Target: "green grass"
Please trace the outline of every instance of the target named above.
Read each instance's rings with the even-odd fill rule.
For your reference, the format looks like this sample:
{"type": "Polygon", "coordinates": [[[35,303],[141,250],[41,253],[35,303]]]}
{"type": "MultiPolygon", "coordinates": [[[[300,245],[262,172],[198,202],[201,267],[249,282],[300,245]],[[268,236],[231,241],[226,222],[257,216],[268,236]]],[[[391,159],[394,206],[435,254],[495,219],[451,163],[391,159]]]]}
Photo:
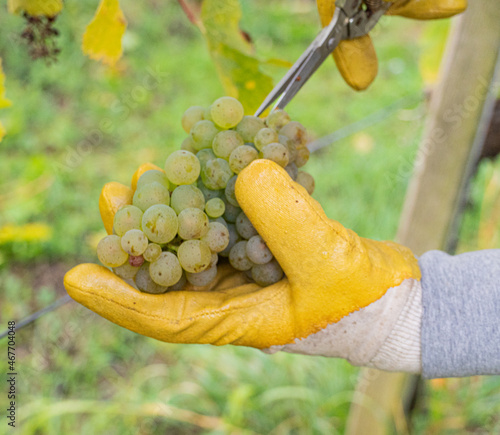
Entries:
{"type": "MultiPolygon", "coordinates": [[[[114,73],[84,57],[78,45],[84,28],[92,16],[97,2],[65,2],[65,13],[58,19],[62,51],[58,62],[51,67],[29,60],[25,47],[9,38],[22,30],[21,19],[0,13],[0,50],[7,75],[7,91],[14,107],[0,113],[10,135],[2,142],[0,223],[45,222],[53,228],[53,237],[41,243],[18,242],[0,246],[0,308],[2,329],[7,319],[18,319],[49,303],[64,292],[61,281],[64,271],[81,261],[97,262],[93,246],[102,229],[97,203],[101,185],[113,179],[127,184],[139,163],[149,161],[162,165],[167,153],[179,147],[184,137],[179,118],[185,109],[194,104],[207,105],[223,93],[201,35],[182,14],[176,2],[121,2],[130,24],[125,40],[125,56],[114,73]],[[143,92],[141,86],[152,72],[159,78],[154,90],[143,92]]],[[[342,434],[358,371],[342,360],[281,354],[267,356],[253,349],[160,343],[127,331],[72,303],[45,317],[17,334],[19,414],[24,433],[188,434],[207,433],[342,434]],[[192,412],[168,414],[163,407],[146,408],[151,402],[192,412]],[[201,423],[195,413],[213,416],[209,423],[201,423]]],[[[315,195],[330,216],[367,238],[393,239],[425,118],[425,104],[416,102],[379,123],[335,143],[312,156],[307,167],[318,183],[315,195]]],[[[288,107],[292,117],[304,123],[314,137],[321,137],[408,96],[420,97],[423,87],[417,66],[420,52],[418,38],[426,24],[389,18],[375,39],[381,61],[379,78],[367,92],[355,93],[344,84],[331,61],[327,61],[288,107]]],[[[415,433],[452,433],[461,424],[459,430],[477,433],[498,432],[500,379],[495,377],[454,380],[444,387],[427,384],[423,403],[414,416],[415,433]]],[[[278,58],[294,61],[318,31],[318,18],[312,1],[243,2],[243,28],[252,35],[258,55],[263,59],[278,58]]],[[[471,205],[465,220],[462,249],[475,249],[484,185],[490,171],[484,168],[475,184],[471,205]]],[[[267,69],[277,80],[286,70],[268,65],[267,69]]],[[[5,355],[6,343],[0,342],[0,352],[5,355]]]]}

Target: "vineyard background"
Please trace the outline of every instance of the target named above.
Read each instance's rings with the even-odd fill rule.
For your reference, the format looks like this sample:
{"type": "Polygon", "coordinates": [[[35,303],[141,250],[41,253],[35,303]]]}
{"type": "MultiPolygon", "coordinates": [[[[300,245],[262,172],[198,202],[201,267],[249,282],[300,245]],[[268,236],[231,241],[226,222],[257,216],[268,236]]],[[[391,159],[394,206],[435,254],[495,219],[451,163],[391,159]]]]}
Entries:
{"type": "MultiPolygon", "coordinates": [[[[66,2],[64,12],[58,20],[60,56],[52,66],[30,59],[19,37],[23,27],[22,18],[0,13],[0,54],[7,77],[7,95],[15,104],[0,114],[8,133],[2,144],[0,164],[0,324],[27,315],[63,295],[63,273],[80,261],[96,262],[95,245],[104,234],[96,202],[103,184],[111,180],[127,183],[139,163],[149,161],[162,165],[167,154],[180,146],[185,135],[179,123],[183,110],[192,105],[206,105],[224,93],[202,36],[174,1],[120,2],[130,24],[123,40],[124,56],[112,70],[87,58],[80,52],[81,33],[95,11],[96,1],[66,2]]],[[[17,353],[19,373],[19,421],[24,433],[189,434],[205,433],[280,434],[342,434],[358,371],[342,360],[281,354],[269,356],[252,349],[159,343],[116,326],[72,302],[17,333],[17,353]]],[[[386,119],[314,153],[307,167],[317,181],[315,196],[329,215],[366,238],[393,239],[427,110],[424,91],[431,92],[448,22],[425,23],[393,18],[382,20],[374,36],[380,60],[379,78],[367,92],[355,93],[344,84],[332,62],[327,61],[287,108],[293,118],[301,121],[315,137],[321,137],[407,97],[409,103],[386,119]]],[[[500,432],[500,376],[428,381],[412,421],[414,434],[491,433],[500,432]]],[[[320,28],[314,1],[244,1],[241,27],[252,36],[257,57],[270,60],[263,68],[277,80],[287,71],[275,58],[294,62],[320,28]]],[[[484,161],[475,179],[461,235],[460,251],[500,247],[500,162],[484,161]]],[[[6,354],[6,341],[1,341],[0,352],[6,354]]]]}

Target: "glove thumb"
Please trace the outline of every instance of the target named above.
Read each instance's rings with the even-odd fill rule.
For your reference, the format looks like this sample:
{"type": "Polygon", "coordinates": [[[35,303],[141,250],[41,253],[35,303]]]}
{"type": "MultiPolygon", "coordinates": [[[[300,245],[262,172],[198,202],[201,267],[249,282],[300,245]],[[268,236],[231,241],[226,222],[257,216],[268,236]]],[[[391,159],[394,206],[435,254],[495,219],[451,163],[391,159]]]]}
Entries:
{"type": "Polygon", "coordinates": [[[236,185],[236,196],[241,207],[259,233],[263,238],[284,270],[289,280],[295,284],[300,284],[302,279],[310,279],[309,272],[317,271],[318,263],[334,262],[338,268],[338,258],[332,250],[346,248],[351,241],[352,235],[340,224],[327,218],[319,203],[312,198],[302,186],[292,180],[283,168],[270,160],[256,160],[239,174],[236,185]],[[324,253],[324,258],[318,258],[321,254],[324,253]]]}

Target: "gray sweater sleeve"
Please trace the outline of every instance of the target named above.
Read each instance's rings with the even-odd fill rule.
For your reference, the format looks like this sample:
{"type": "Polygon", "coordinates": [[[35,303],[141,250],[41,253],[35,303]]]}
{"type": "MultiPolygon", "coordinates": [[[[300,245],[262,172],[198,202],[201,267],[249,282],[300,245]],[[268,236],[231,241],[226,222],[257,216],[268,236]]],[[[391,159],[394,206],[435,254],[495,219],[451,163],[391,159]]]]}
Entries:
{"type": "Polygon", "coordinates": [[[500,374],[500,250],[486,250],[453,256],[437,251],[431,251],[425,254],[418,260],[422,273],[422,294],[423,312],[421,336],[422,348],[422,371],[424,377],[429,378],[500,374]]]}

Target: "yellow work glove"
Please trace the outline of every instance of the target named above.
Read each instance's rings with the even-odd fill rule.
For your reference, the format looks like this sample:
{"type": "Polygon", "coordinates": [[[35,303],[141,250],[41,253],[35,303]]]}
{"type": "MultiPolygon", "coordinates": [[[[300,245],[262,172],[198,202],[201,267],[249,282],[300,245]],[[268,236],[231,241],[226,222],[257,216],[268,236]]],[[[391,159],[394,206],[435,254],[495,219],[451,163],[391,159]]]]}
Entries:
{"type": "MultiPolygon", "coordinates": [[[[378,73],[378,64],[375,50],[369,35],[351,40],[342,41],[332,54],[341,74],[348,84],[356,90],[364,90],[372,83],[378,73]]],[[[395,0],[386,15],[397,15],[410,18],[423,20],[445,18],[455,15],[464,11],[467,6],[467,0],[395,0]]],[[[335,0],[316,0],[323,28],[329,24],[333,16],[335,8],[335,0]]]]}
{"type": "MultiPolygon", "coordinates": [[[[159,340],[176,343],[208,343],[216,345],[234,344],[264,349],[291,344],[314,335],[347,316],[381,299],[389,289],[400,288],[407,282],[418,283],[420,272],[416,259],[407,248],[391,242],[379,242],[361,238],[335,221],[327,218],[319,204],[276,163],[266,160],[257,160],[239,174],[236,186],[236,194],[240,205],[279,262],[287,276],[276,284],[263,288],[249,282],[244,273],[236,271],[228,266],[219,266],[218,277],[209,287],[201,289],[188,286],[185,290],[156,295],[141,293],[104,267],[94,264],[82,264],[68,272],[64,282],[67,290],[73,299],[115,323],[136,332],[159,340]]],[[[122,206],[131,202],[133,190],[118,183],[108,183],[103,189],[100,200],[100,209],[106,229],[111,233],[114,213],[122,206]]],[[[132,187],[144,171],[156,167],[144,164],[134,175],[132,187]]],[[[383,315],[388,308],[378,308],[382,320],[388,325],[393,325],[383,315]]],[[[327,351],[324,355],[349,357],[341,353],[327,351]]],[[[374,326],[365,322],[367,327],[373,330],[374,326]]],[[[301,353],[312,353],[306,349],[301,353]]],[[[366,340],[367,334],[360,334],[366,340]]]]}

